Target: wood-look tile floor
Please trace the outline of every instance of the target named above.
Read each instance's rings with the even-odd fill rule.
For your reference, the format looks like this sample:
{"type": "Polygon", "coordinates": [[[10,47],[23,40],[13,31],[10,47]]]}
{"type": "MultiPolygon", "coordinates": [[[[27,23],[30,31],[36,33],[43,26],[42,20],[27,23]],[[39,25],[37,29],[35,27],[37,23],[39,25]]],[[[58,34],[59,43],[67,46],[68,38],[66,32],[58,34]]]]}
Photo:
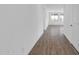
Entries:
{"type": "Polygon", "coordinates": [[[30,55],[74,55],[79,54],[77,52],[72,46],[62,32],[63,32],[62,29],[63,31],[63,26],[48,26],[48,28],[43,35],[38,41],[33,48],[29,54],[30,55]]]}

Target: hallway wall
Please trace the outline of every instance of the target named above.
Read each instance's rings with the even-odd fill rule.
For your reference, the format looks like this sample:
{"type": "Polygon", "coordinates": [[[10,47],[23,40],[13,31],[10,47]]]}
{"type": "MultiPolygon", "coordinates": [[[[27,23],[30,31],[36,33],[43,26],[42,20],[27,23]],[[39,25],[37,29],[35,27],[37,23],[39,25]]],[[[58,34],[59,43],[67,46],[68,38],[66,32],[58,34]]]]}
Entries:
{"type": "Polygon", "coordinates": [[[43,31],[43,23],[42,10],[41,5],[33,5],[35,4],[31,5],[33,4],[29,5],[30,4],[24,5],[12,5],[8,4],[10,5],[0,5],[0,54],[27,54],[29,53],[31,49],[40,37],[42,35],[43,31]]]}
{"type": "Polygon", "coordinates": [[[45,5],[42,5],[43,14],[42,12],[43,18],[43,29],[46,30],[48,26],[48,13],[46,7],[45,9],[45,5]]]}

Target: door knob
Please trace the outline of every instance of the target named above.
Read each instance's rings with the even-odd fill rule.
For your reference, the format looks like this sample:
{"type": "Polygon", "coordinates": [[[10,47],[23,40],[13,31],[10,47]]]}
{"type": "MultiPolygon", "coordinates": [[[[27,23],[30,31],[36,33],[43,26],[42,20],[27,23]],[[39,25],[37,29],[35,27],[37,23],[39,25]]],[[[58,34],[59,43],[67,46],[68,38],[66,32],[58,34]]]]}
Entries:
{"type": "Polygon", "coordinates": [[[72,25],[73,24],[69,25],[72,26],[72,25]]]}

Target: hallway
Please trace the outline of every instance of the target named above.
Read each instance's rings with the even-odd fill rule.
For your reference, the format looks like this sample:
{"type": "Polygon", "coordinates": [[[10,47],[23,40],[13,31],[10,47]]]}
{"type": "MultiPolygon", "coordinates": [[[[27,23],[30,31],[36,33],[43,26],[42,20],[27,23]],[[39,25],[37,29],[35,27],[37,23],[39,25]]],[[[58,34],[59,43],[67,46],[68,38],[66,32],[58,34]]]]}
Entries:
{"type": "Polygon", "coordinates": [[[62,32],[63,26],[59,26],[49,25],[47,29],[43,35],[38,41],[35,45],[32,50],[29,54],[32,55],[73,55],[78,54],[76,50],[74,49],[65,36],[64,36],[62,32]]]}

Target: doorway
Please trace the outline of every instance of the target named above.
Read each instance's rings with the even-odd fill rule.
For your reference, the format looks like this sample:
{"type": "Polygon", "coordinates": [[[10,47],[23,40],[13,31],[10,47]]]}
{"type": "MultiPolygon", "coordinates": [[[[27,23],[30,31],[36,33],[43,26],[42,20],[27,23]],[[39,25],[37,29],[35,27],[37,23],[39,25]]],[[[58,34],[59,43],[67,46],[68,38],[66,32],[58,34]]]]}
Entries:
{"type": "Polygon", "coordinates": [[[54,11],[52,12],[48,12],[49,14],[49,25],[64,25],[64,13],[62,11],[58,12],[59,11],[54,11]]]}

